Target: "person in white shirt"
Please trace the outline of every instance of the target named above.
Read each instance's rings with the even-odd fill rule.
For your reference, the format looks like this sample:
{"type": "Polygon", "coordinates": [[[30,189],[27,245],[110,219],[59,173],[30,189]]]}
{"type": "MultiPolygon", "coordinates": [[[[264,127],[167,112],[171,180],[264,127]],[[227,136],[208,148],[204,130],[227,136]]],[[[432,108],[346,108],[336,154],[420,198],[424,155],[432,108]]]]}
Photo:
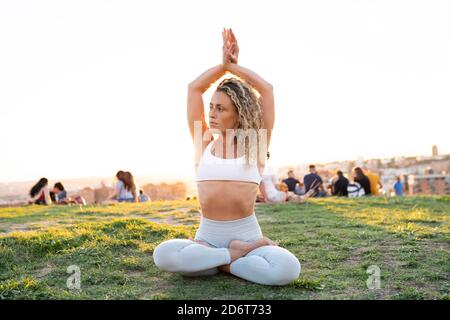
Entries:
{"type": "Polygon", "coordinates": [[[277,203],[281,203],[287,201],[288,193],[277,189],[276,185],[278,181],[276,174],[273,168],[269,166],[266,166],[263,173],[261,182],[260,187],[260,191],[264,198],[266,203],[274,202],[277,203]]]}
{"type": "Polygon", "coordinates": [[[139,195],[137,190],[139,190],[135,182],[134,183],[134,178],[130,172],[126,172],[119,170],[116,175],[117,181],[114,192],[108,199],[114,199],[120,202],[139,202],[139,195]]]}
{"type": "Polygon", "coordinates": [[[261,183],[259,188],[262,195],[265,203],[283,203],[287,201],[290,202],[304,202],[305,197],[298,195],[293,192],[285,191],[277,189],[278,179],[274,169],[267,165],[264,170],[262,177],[261,183]]]}

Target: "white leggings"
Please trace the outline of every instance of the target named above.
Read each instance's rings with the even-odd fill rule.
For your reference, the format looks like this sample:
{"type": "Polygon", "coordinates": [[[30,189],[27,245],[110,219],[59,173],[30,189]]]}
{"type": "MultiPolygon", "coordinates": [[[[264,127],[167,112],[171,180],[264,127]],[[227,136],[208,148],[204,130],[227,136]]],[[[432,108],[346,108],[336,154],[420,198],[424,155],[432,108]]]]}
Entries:
{"type": "Polygon", "coordinates": [[[219,272],[218,266],[230,264],[230,273],[236,276],[255,283],[266,285],[285,285],[297,279],[301,270],[300,262],[292,253],[285,249],[277,246],[263,246],[253,250],[246,255],[232,262],[228,248],[229,242],[234,239],[252,242],[263,237],[255,213],[242,219],[227,221],[212,220],[202,217],[195,238],[206,242],[213,247],[208,247],[186,239],[173,239],[162,242],[154,249],[153,258],[156,266],[162,270],[176,273],[186,276],[199,276],[214,275],[219,272]]]}

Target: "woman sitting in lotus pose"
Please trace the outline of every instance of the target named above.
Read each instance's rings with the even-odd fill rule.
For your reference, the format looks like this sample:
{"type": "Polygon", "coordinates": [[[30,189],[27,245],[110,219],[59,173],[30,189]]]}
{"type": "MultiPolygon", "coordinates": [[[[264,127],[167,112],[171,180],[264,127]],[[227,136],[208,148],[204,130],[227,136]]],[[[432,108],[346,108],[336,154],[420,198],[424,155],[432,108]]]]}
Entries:
{"type": "Polygon", "coordinates": [[[154,250],[153,258],[156,266],[162,270],[188,276],[213,275],[222,271],[252,282],[265,285],[286,285],[299,277],[301,266],[297,258],[291,253],[263,235],[254,212],[255,201],[265,164],[265,155],[267,151],[274,122],[274,95],[272,85],[251,70],[238,65],[238,56],[239,50],[237,41],[231,29],[222,32],[224,42],[222,63],[206,71],[188,85],[187,116],[191,135],[195,145],[202,147],[196,150],[200,160],[196,167],[196,178],[202,215],[195,239],[173,239],[162,242],[154,250]],[[224,80],[218,85],[209,105],[209,128],[205,119],[202,95],[210,86],[228,72],[237,76],[224,80]],[[260,154],[264,156],[254,156],[256,147],[253,139],[243,136],[252,130],[257,132],[256,138],[260,154]],[[215,140],[211,132],[219,134],[215,140]],[[266,142],[262,150],[261,141],[266,142]],[[254,91],[259,92],[259,98],[254,91]]]}

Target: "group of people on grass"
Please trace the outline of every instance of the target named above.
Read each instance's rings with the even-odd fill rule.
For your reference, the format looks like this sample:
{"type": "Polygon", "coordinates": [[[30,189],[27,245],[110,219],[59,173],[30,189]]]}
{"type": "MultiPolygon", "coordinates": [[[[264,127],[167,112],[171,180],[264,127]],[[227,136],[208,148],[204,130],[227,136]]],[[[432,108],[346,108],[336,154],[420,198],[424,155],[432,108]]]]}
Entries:
{"type": "Polygon", "coordinates": [[[56,182],[51,190],[49,187],[48,182],[49,182],[47,178],[43,177],[31,188],[29,193],[30,197],[29,204],[45,205],[56,204],[87,204],[84,198],[80,196],[68,197],[67,192],[64,186],[61,182],[56,182]]]}
{"type": "MultiPolygon", "coordinates": [[[[288,177],[284,179],[280,182],[274,170],[270,167],[266,167],[260,186],[260,194],[257,198],[257,202],[272,203],[295,202],[301,202],[310,197],[320,197],[333,196],[346,197],[375,196],[380,194],[380,189],[383,188],[381,181],[380,175],[365,168],[357,167],[353,169],[353,182],[346,178],[341,170],[336,170],[336,176],[332,178],[329,184],[325,186],[323,180],[317,172],[315,165],[309,165],[309,173],[305,175],[302,182],[297,179],[292,169],[288,171],[288,177]]],[[[397,196],[402,196],[404,189],[400,176],[397,178],[393,188],[397,196]]]]}
{"type": "MultiPolygon", "coordinates": [[[[65,188],[61,182],[56,182],[51,190],[50,188],[48,178],[43,177],[30,189],[29,193],[30,199],[27,204],[47,205],[54,204],[68,205],[66,204],[76,204],[85,205],[86,201],[83,197],[78,195],[73,197],[69,197],[65,188]]],[[[114,189],[107,199],[106,203],[117,202],[145,202],[150,201],[150,197],[145,194],[143,190],[138,188],[133,176],[130,172],[121,170],[116,173],[117,182],[114,189]]]]}
{"type": "MultiPolygon", "coordinates": [[[[329,185],[325,187],[322,178],[318,174],[315,165],[309,165],[309,174],[304,175],[303,182],[297,179],[292,169],[287,172],[288,177],[279,182],[278,178],[274,169],[269,166],[265,168],[259,188],[260,194],[257,195],[256,202],[271,203],[296,202],[304,202],[306,198],[313,197],[324,197],[328,196],[349,197],[354,197],[374,195],[379,195],[379,189],[383,187],[379,175],[364,168],[356,167],[354,170],[353,183],[346,178],[341,170],[337,170],[336,175],[331,181],[329,185]]],[[[29,194],[30,196],[29,204],[47,205],[52,204],[86,204],[85,199],[81,196],[69,197],[66,190],[61,182],[56,182],[51,190],[49,187],[47,178],[41,178],[31,189],[29,194]]],[[[139,188],[131,172],[119,170],[116,174],[117,181],[113,191],[104,203],[119,202],[145,202],[150,201],[150,197],[139,188]]],[[[400,177],[397,177],[393,188],[397,196],[402,196],[404,191],[404,187],[400,177]]]]}

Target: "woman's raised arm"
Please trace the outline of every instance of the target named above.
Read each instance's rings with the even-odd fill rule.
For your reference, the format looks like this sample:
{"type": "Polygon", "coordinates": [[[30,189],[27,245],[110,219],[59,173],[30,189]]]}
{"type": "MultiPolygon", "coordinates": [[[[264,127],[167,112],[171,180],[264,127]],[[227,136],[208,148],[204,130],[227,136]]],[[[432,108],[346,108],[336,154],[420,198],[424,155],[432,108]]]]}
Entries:
{"type": "Polygon", "coordinates": [[[191,135],[194,141],[194,125],[195,121],[202,121],[202,134],[208,129],[209,129],[205,119],[204,110],[204,105],[202,96],[205,91],[207,91],[210,86],[226,73],[226,71],[222,63],[218,65],[207,70],[199,76],[188,85],[187,106],[187,118],[191,135]]]}

